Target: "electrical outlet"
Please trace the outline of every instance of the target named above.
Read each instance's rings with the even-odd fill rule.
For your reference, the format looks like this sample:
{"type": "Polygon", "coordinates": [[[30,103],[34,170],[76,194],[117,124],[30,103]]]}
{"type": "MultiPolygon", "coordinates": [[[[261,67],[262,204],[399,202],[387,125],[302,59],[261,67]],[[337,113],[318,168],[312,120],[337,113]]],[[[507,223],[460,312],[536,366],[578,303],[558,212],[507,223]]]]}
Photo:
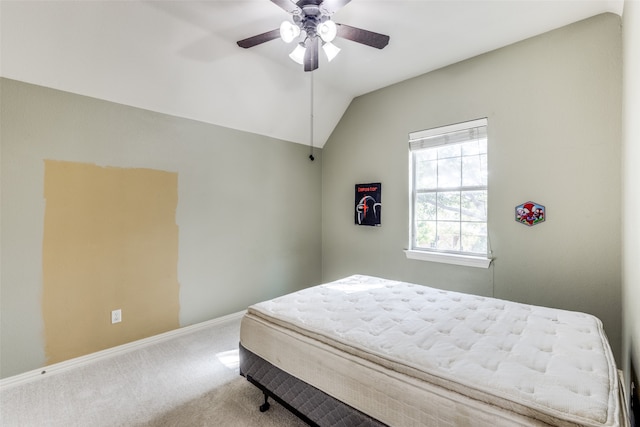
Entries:
{"type": "Polygon", "coordinates": [[[113,324],[118,323],[122,321],[122,314],[121,309],[116,309],[118,310],[113,310],[111,313],[111,323],[113,324]]]}

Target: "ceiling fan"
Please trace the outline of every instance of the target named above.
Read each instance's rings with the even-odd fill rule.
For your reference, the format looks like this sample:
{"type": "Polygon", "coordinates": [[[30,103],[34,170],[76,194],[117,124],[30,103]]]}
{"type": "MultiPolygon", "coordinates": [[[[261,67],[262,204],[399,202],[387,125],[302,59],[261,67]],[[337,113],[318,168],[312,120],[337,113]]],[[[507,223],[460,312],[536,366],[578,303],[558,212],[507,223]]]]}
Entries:
{"type": "Polygon", "coordinates": [[[270,0],[275,4],[292,15],[293,23],[289,21],[284,21],[279,28],[251,37],[236,42],[240,47],[249,48],[280,37],[288,43],[300,36],[300,41],[290,56],[295,61],[304,65],[304,71],[312,71],[318,68],[318,53],[320,44],[330,60],[341,50],[331,43],[336,36],[379,49],[384,48],[389,42],[390,36],[334,22],[330,17],[338,10],[350,2],[352,0],[300,0],[296,2],[292,0],[270,0]]]}

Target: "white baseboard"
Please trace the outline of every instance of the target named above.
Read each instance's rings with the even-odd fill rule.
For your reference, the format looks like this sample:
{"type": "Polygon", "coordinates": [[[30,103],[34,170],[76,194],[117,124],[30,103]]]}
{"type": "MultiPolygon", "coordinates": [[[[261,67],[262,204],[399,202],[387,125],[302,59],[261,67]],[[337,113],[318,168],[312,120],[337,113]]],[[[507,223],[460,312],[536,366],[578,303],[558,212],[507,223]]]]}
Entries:
{"type": "Polygon", "coordinates": [[[243,310],[239,312],[213,319],[207,321],[177,329],[153,336],[128,343],[54,364],[13,376],[2,379],[0,379],[0,389],[11,387],[29,382],[51,375],[74,369],[99,360],[108,358],[135,350],[199,330],[232,320],[241,318],[247,312],[243,310]]]}

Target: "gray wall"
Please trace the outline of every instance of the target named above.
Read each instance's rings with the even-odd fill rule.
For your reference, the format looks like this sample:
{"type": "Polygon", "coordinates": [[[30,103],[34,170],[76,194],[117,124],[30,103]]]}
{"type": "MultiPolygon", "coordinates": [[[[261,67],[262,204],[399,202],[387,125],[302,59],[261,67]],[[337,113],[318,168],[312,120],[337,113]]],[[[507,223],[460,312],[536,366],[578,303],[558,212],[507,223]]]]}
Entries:
{"type": "Polygon", "coordinates": [[[354,100],[324,148],[322,177],[323,195],[323,281],[354,273],[378,275],[439,287],[529,303],[592,313],[602,319],[617,358],[621,347],[621,170],[621,40],[620,17],[607,13],[359,97],[354,100]],[[484,117],[488,118],[489,146],[489,235],[495,261],[489,269],[446,265],[406,259],[403,250],[408,246],[408,132],[484,117]],[[360,227],[353,225],[354,184],[382,182],[382,228],[360,227]],[[547,207],[547,221],[531,228],[515,223],[514,207],[531,199],[547,207]]]}
{"type": "Polygon", "coordinates": [[[1,358],[0,375],[4,377],[41,367],[45,362],[42,307],[42,250],[45,201],[43,187],[45,159],[90,163],[105,166],[150,168],[178,173],[178,201],[176,221],[179,228],[178,279],[180,286],[180,325],[184,326],[242,310],[249,304],[319,283],[321,278],[321,197],[321,152],[317,152],[315,163],[308,160],[308,147],[75,95],[1,78],[1,237],[1,358]]]}
{"type": "Polygon", "coordinates": [[[623,142],[624,181],[623,188],[624,245],[623,272],[624,332],[623,351],[624,361],[623,368],[629,375],[629,364],[632,357],[636,372],[640,376],[640,224],[637,218],[640,209],[640,147],[640,2],[626,1],[624,6],[623,23],[624,51],[623,142]]]}

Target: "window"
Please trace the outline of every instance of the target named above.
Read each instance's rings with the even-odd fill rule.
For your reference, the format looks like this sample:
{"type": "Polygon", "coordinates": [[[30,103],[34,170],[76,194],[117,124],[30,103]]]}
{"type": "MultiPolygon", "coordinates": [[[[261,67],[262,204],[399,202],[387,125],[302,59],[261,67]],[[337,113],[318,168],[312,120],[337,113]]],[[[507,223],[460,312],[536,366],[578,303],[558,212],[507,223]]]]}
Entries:
{"type": "Polygon", "coordinates": [[[480,266],[488,266],[487,198],[487,119],[481,119],[444,127],[411,133],[409,137],[411,198],[411,241],[407,257],[470,265],[461,259],[483,258],[480,266]]]}

